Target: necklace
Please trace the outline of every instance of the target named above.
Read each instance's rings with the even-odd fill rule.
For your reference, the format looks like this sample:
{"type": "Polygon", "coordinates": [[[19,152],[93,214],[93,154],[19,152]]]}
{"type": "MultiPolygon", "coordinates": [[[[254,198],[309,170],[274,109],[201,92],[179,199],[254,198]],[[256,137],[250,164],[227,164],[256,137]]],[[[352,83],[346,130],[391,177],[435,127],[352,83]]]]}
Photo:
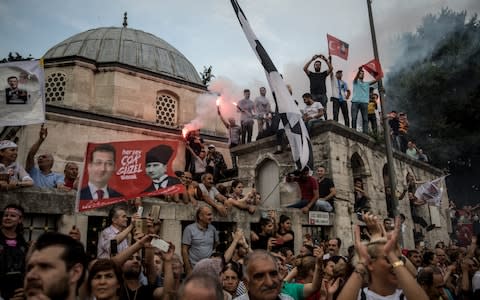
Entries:
{"type": "MultiPolygon", "coordinates": [[[[128,287],[124,284],[124,289],[125,289],[128,300],[130,300],[130,291],[128,287]]],[[[140,287],[136,289],[135,292],[133,299],[134,300],[136,300],[138,291],[140,287]]]]}

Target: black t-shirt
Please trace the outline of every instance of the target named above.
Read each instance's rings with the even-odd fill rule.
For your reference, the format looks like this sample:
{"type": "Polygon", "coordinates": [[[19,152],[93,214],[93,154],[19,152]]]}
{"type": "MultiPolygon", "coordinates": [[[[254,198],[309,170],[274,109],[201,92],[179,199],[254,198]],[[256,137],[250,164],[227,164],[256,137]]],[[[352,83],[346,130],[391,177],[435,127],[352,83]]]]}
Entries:
{"type": "Polygon", "coordinates": [[[121,286],[120,300],[131,300],[135,299],[140,300],[140,299],[144,300],[153,299],[153,294],[156,287],[155,285],[148,285],[139,287],[136,291],[133,291],[126,287],[126,285],[122,287],[121,286]],[[127,292],[128,290],[128,294],[127,296],[127,292]]]}
{"type": "Polygon", "coordinates": [[[325,80],[328,75],[328,71],[323,71],[325,72],[309,72],[308,76],[310,80],[310,90],[311,94],[315,95],[318,94],[326,94],[326,89],[325,80]]]}
{"type": "Polygon", "coordinates": [[[28,245],[23,236],[19,234],[15,239],[8,239],[0,230],[0,288],[1,294],[4,299],[8,299],[12,296],[15,289],[23,286],[23,280],[25,269],[25,259],[28,249],[28,245]]]}
{"type": "MultiPolygon", "coordinates": [[[[332,179],[328,178],[324,178],[322,181],[318,181],[319,189],[319,197],[322,198],[323,198],[330,194],[330,189],[335,187],[332,179]]],[[[334,200],[332,197],[331,199],[327,200],[332,206],[333,208],[333,204],[334,200]]]]}
{"type": "Polygon", "coordinates": [[[271,236],[267,236],[259,234],[258,233],[259,240],[251,242],[251,249],[253,250],[260,249],[267,250],[268,248],[268,241],[271,236]]]}

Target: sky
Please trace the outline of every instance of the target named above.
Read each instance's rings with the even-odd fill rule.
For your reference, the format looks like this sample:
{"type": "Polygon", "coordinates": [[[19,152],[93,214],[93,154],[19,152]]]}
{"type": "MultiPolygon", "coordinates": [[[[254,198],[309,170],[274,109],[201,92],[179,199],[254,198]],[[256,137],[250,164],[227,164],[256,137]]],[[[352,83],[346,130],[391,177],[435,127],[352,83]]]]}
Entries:
{"type": "MultiPolygon", "coordinates": [[[[128,12],[128,26],[151,33],[165,40],[185,55],[200,73],[205,66],[212,65],[215,77],[229,81],[239,90],[251,88],[253,97],[258,96],[258,87],[266,85],[265,74],[249,45],[234,14],[230,1],[226,0],[82,0],[0,0],[0,58],[6,57],[10,51],[39,58],[51,47],[73,35],[94,28],[109,26],[122,26],[124,11],[128,12]]],[[[350,52],[348,61],[333,57],[334,68],[344,70],[344,79],[351,82],[359,66],[373,58],[366,0],[337,0],[333,1],[315,0],[238,0],[257,36],[288,83],[292,85],[296,97],[308,91],[308,80],[301,68],[315,54],[327,54],[326,33],[330,34],[348,43],[350,52]]],[[[394,39],[403,33],[414,31],[427,13],[439,13],[441,8],[447,7],[456,11],[465,10],[471,15],[480,12],[480,0],[373,0],[372,4],[381,63],[388,76],[388,68],[394,63],[393,54],[389,46],[394,39]]]]}

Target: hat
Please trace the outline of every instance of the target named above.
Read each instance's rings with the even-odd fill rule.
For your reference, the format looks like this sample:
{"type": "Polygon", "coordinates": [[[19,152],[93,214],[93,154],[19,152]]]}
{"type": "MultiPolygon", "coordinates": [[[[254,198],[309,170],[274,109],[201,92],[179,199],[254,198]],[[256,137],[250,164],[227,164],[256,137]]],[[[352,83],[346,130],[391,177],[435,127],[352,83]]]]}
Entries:
{"type": "Polygon", "coordinates": [[[9,140],[3,140],[1,141],[0,142],[0,150],[2,150],[8,148],[15,148],[19,147],[13,142],[9,140]]]}
{"type": "Polygon", "coordinates": [[[209,147],[207,148],[215,148],[215,145],[211,144],[207,146],[209,147]]]}
{"type": "Polygon", "coordinates": [[[157,162],[159,162],[165,165],[167,164],[171,157],[173,152],[173,150],[170,146],[164,145],[160,145],[158,146],[153,148],[149,150],[146,154],[146,163],[157,162]]]}

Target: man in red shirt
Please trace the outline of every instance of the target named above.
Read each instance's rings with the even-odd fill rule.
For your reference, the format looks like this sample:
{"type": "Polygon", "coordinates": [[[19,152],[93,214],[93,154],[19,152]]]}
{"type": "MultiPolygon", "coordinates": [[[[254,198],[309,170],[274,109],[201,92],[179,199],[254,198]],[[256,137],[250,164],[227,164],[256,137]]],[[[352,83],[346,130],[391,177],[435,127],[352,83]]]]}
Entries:
{"type": "MultiPolygon", "coordinates": [[[[309,175],[309,168],[305,167],[299,174],[299,176],[294,176],[297,175],[291,172],[287,178],[287,182],[291,182],[294,181],[298,183],[300,188],[301,194],[301,199],[297,202],[293,204],[288,206],[288,208],[300,208],[305,215],[313,207],[311,206],[316,206],[319,195],[318,183],[316,179],[309,175]]],[[[330,209],[331,212],[331,206],[330,209]]]]}

